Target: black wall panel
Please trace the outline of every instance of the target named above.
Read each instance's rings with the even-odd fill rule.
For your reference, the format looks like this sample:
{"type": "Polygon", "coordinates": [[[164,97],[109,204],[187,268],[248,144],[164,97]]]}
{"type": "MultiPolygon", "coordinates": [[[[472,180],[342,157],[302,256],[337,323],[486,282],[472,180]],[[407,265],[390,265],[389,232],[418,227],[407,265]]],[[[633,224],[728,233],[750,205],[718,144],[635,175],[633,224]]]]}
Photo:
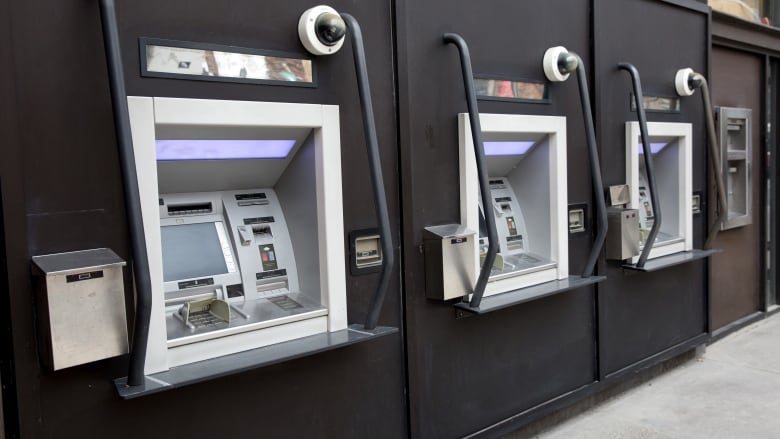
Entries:
{"type": "MultiPolygon", "coordinates": [[[[127,357],[102,361],[57,372],[43,370],[38,359],[30,276],[31,255],[106,246],[129,259],[129,245],[97,1],[0,0],[0,61],[8,67],[0,70],[0,184],[7,279],[0,277],[0,317],[9,317],[11,331],[0,336],[5,409],[7,429],[24,437],[208,437],[458,437],[473,433],[621,370],[706,331],[707,262],[701,261],[647,274],[625,273],[616,262],[599,260],[598,272],[609,277],[603,283],[480,316],[458,319],[451,304],[426,299],[421,235],[425,226],[459,222],[457,113],[467,111],[457,49],[442,42],[443,32],[459,32],[470,45],[474,71],[478,76],[545,81],[541,63],[545,49],[561,44],[581,55],[590,81],[605,185],[625,184],[625,122],[637,119],[629,107],[630,81],[615,65],[625,60],[639,67],[647,95],[674,96],[673,75],[681,67],[708,73],[708,14],[700,2],[645,0],[414,1],[410,0],[334,1],[331,5],[358,18],[363,28],[395,245],[403,248],[379,324],[403,327],[401,333],[374,341],[130,401],[119,400],[110,380],[126,374],[127,357]]],[[[119,2],[118,11],[128,95],[339,104],[340,108],[344,191],[345,232],[375,225],[350,43],[335,56],[315,59],[318,88],[303,88],[140,77],[138,37],[153,37],[302,53],[297,34],[298,16],[314,2],[140,0],[119,2]]],[[[549,84],[549,103],[479,101],[480,112],[567,116],[568,202],[594,204],[576,78],[563,83],[549,84]]],[[[699,94],[682,100],[680,114],[649,113],[649,120],[694,123],[694,191],[707,192],[704,120],[699,94]]],[[[347,275],[350,324],[362,321],[379,274],[347,275]]],[[[590,248],[592,232],[569,239],[570,273],[579,274],[590,248]]],[[[694,217],[694,247],[701,248],[707,228],[704,213],[694,217]]],[[[126,275],[126,291],[133,291],[130,275],[126,275]]]]}
{"type": "MultiPolygon", "coordinates": [[[[616,68],[619,62],[631,62],[639,70],[645,95],[675,97],[674,78],[678,69],[688,67],[706,75],[708,71],[708,15],[667,2],[640,0],[595,0],[594,30],[596,91],[596,112],[605,186],[625,184],[625,121],[637,121],[636,113],[630,110],[631,84],[629,74],[616,68]]],[[[599,312],[601,373],[608,375],[654,354],[706,332],[706,259],[651,273],[625,272],[616,261],[605,262],[607,279],[599,285],[599,312]]],[[[705,127],[700,92],[693,96],[681,99],[681,111],[677,113],[647,112],[649,122],[685,122],[693,124],[693,190],[706,194],[706,176],[707,168],[705,127]]],[[[707,226],[703,213],[693,217],[694,248],[702,248],[707,226]]]]}
{"type": "MultiPolygon", "coordinates": [[[[10,27],[3,26],[2,54],[13,58],[2,71],[2,84],[15,79],[14,95],[1,104],[15,103],[8,113],[19,115],[3,138],[10,144],[2,150],[5,229],[10,289],[2,294],[9,299],[13,316],[14,348],[22,436],[27,437],[159,437],[166,435],[201,437],[397,437],[406,435],[403,358],[400,333],[368,343],[131,401],[120,401],[110,380],[126,374],[127,357],[108,360],[57,372],[43,370],[37,359],[29,267],[31,255],[107,246],[129,260],[128,239],[97,0],[69,2],[35,0],[23,2],[3,1],[10,27]]],[[[235,1],[225,2],[172,0],[160,1],[117,2],[128,95],[318,103],[340,105],[346,246],[346,232],[376,225],[350,44],[335,56],[315,59],[318,88],[304,88],[145,78],[140,77],[138,37],[155,37],[304,53],[296,33],[299,14],[316,3],[235,1]]],[[[399,214],[391,6],[389,1],[354,2],[337,1],[330,4],[354,15],[363,27],[385,179],[396,243],[400,225],[399,214]]],[[[361,324],[379,274],[354,277],[347,274],[349,322],[361,324]]],[[[399,263],[379,324],[401,326],[399,263]]],[[[128,274],[125,291],[133,291],[128,274]]]]}
{"type": "MultiPolygon", "coordinates": [[[[457,319],[451,304],[425,299],[422,229],[429,225],[459,222],[457,114],[467,110],[457,48],[442,42],[444,32],[459,32],[469,45],[475,75],[545,81],[541,61],[546,48],[562,44],[583,56],[586,67],[590,67],[590,2],[562,0],[473,2],[460,0],[444,2],[397,1],[399,52],[399,104],[404,248],[411,433],[413,437],[453,437],[469,434],[594,380],[594,345],[593,290],[586,288],[482,316],[457,319]]],[[[551,104],[540,104],[479,101],[481,113],[537,114],[567,116],[569,203],[591,202],[592,196],[576,77],[550,86],[551,104]]],[[[592,238],[587,235],[570,241],[572,272],[581,271],[592,238]]]]}

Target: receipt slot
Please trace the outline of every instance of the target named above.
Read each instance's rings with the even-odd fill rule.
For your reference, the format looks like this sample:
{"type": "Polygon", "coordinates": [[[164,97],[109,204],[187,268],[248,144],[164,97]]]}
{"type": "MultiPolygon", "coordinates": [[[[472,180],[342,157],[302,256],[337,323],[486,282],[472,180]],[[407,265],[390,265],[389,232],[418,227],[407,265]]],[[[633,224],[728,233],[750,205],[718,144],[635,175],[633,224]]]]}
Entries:
{"type": "MultiPolygon", "coordinates": [[[[653,242],[648,244],[647,240],[653,227],[656,217],[649,181],[644,150],[641,139],[640,126],[639,122],[626,122],[626,172],[630,193],[629,209],[637,209],[639,213],[640,249],[650,244],[649,259],[693,249],[692,224],[692,126],[688,123],[667,123],[653,122],[647,123],[649,138],[651,158],[657,186],[657,203],[663,213],[663,220],[653,242]]],[[[640,258],[636,256],[630,259],[635,264],[640,258]]]]}
{"type": "Polygon", "coordinates": [[[475,247],[473,262],[478,272],[489,246],[485,216],[492,215],[495,220],[499,250],[492,267],[484,296],[488,296],[568,277],[568,246],[566,148],[566,121],[564,117],[497,114],[480,114],[490,198],[486,201],[480,198],[474,149],[468,114],[459,114],[459,120],[461,223],[471,230],[479,230],[479,245],[475,247]]]}
{"type": "Polygon", "coordinates": [[[160,372],[176,366],[321,333],[337,331],[347,328],[339,125],[338,107],[322,105],[210,100],[130,96],[128,100],[136,166],[139,177],[139,189],[152,289],[152,310],[145,369],[146,374],[160,372]]]}

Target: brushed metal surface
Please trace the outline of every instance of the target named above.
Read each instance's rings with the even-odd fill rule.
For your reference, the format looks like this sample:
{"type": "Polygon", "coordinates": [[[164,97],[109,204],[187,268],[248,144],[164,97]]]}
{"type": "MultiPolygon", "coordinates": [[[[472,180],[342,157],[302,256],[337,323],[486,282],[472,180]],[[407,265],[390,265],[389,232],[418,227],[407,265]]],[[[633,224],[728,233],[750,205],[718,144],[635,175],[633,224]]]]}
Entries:
{"type": "Polygon", "coordinates": [[[425,227],[424,242],[426,264],[426,297],[434,299],[447,300],[464,296],[472,293],[476,280],[476,267],[474,263],[476,252],[476,233],[459,224],[448,224],[439,226],[425,227]]]}
{"type": "Polygon", "coordinates": [[[624,209],[610,208],[608,211],[608,231],[606,243],[606,250],[607,258],[613,260],[626,260],[638,255],[640,250],[640,233],[638,215],[637,209],[624,209]]]}
{"type": "Polygon", "coordinates": [[[122,269],[125,262],[108,249],[89,250],[32,257],[35,265],[42,277],[38,280],[43,281],[38,290],[38,304],[40,327],[39,335],[43,344],[44,360],[53,371],[128,353],[128,342],[122,269]]]}

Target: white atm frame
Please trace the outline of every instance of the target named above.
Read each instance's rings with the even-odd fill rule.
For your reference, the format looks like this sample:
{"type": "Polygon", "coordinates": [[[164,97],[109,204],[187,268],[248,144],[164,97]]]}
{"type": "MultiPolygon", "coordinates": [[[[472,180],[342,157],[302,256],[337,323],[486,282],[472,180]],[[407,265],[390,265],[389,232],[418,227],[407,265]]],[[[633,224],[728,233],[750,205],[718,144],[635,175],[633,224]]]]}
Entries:
{"type": "MultiPolygon", "coordinates": [[[[678,191],[678,218],[669,217],[669,212],[662,208],[662,225],[669,221],[676,221],[678,225],[678,236],[682,237],[683,241],[652,248],[647,259],[651,259],[693,249],[692,204],[692,124],[688,123],[658,122],[648,122],[647,126],[649,139],[652,143],[653,138],[676,138],[677,158],[677,181],[672,181],[667,179],[659,178],[658,171],[659,165],[656,160],[654,164],[658,192],[663,192],[665,187],[675,183],[678,191]]],[[[639,162],[640,134],[639,122],[626,122],[626,178],[630,188],[630,209],[639,209],[639,162]]],[[[631,263],[636,263],[640,257],[636,256],[631,259],[631,263]]],[[[664,203],[663,194],[659,194],[660,202],[664,203]]]]}
{"type": "Polygon", "coordinates": [[[129,96],[128,101],[145,236],[152,284],[152,309],[147,352],[144,373],[149,375],[180,365],[248,350],[325,332],[339,331],[347,328],[346,286],[339,116],[338,106],[326,105],[194,99],[129,96]],[[315,147],[317,218],[319,242],[319,262],[322,304],[328,309],[327,315],[176,347],[168,347],[165,322],[161,243],[155,130],[158,125],[204,125],[238,129],[273,128],[296,128],[313,130],[315,147]]]}
{"type": "MultiPolygon", "coordinates": [[[[550,259],[557,262],[556,267],[503,279],[488,282],[484,292],[485,297],[551,281],[565,279],[569,277],[567,206],[567,162],[566,117],[550,116],[480,113],[480,122],[483,133],[512,134],[541,134],[546,136],[549,148],[550,173],[549,177],[550,193],[551,238],[550,243],[550,259]]],[[[461,223],[471,230],[479,230],[479,184],[471,129],[468,113],[460,113],[458,119],[461,223]]],[[[480,270],[479,246],[475,246],[474,262],[477,274],[480,270]]]]}

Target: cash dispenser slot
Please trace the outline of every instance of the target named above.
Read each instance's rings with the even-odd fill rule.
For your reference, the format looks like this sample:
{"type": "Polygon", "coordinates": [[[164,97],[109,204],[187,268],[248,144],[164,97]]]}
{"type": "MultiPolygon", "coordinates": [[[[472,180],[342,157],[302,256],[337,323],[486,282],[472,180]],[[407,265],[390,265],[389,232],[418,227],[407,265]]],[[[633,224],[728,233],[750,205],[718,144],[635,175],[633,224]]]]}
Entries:
{"type": "MultiPolygon", "coordinates": [[[[474,246],[476,267],[482,266],[470,299],[468,294],[455,306],[459,316],[486,313],[601,281],[604,276],[592,276],[592,267],[603,243],[602,237],[597,239],[593,249],[594,261],[582,276],[568,276],[568,213],[566,207],[566,156],[565,117],[479,114],[474,87],[468,48],[463,38],[456,34],[444,34],[444,42],[457,46],[469,112],[459,115],[461,194],[461,224],[426,227],[426,233],[432,243],[426,243],[426,270],[446,266],[438,258],[452,257],[456,249],[445,245],[451,231],[479,230],[479,246],[474,246]]],[[[591,163],[596,172],[594,187],[601,184],[600,172],[594,135],[589,145],[591,163]]],[[[589,99],[586,93],[582,98],[588,110],[585,124],[592,128],[589,99]]],[[[442,296],[446,299],[450,295],[430,292],[427,297],[442,296]]],[[[435,273],[426,273],[426,279],[439,279],[435,273]]]]}
{"type": "Polygon", "coordinates": [[[165,307],[174,306],[178,306],[188,302],[193,301],[216,298],[218,295],[217,291],[213,288],[209,289],[185,290],[171,292],[165,294],[165,307]]]}
{"type": "Polygon", "coordinates": [[[638,209],[639,223],[639,255],[622,264],[623,269],[646,272],[658,270],[707,257],[718,251],[693,249],[692,204],[692,124],[682,123],[647,123],[644,100],[638,69],[630,63],[619,63],[618,68],[630,74],[638,121],[626,123],[626,170],[631,194],[629,208],[638,209]]]}
{"type": "Polygon", "coordinates": [[[136,288],[138,293],[135,331],[128,376],[113,381],[122,399],[133,398],[329,350],[397,332],[397,328],[376,326],[392,272],[393,258],[388,215],[360,30],[355,18],[323,5],[307,10],[299,21],[299,35],[307,50],[320,55],[339,51],[330,41],[325,51],[316,53],[309,42],[322,37],[315,29],[342,19],[339,28],[350,31],[367,138],[369,164],[383,253],[382,277],[370,305],[365,325],[348,325],[347,317],[339,113],[336,105],[126,96],[114,0],[99,0],[130,227],[136,288]]]}
{"type": "Polygon", "coordinates": [[[204,203],[182,204],[178,204],[174,205],[168,204],[167,207],[168,215],[171,216],[183,215],[204,214],[212,213],[212,202],[206,202],[204,203]]]}

